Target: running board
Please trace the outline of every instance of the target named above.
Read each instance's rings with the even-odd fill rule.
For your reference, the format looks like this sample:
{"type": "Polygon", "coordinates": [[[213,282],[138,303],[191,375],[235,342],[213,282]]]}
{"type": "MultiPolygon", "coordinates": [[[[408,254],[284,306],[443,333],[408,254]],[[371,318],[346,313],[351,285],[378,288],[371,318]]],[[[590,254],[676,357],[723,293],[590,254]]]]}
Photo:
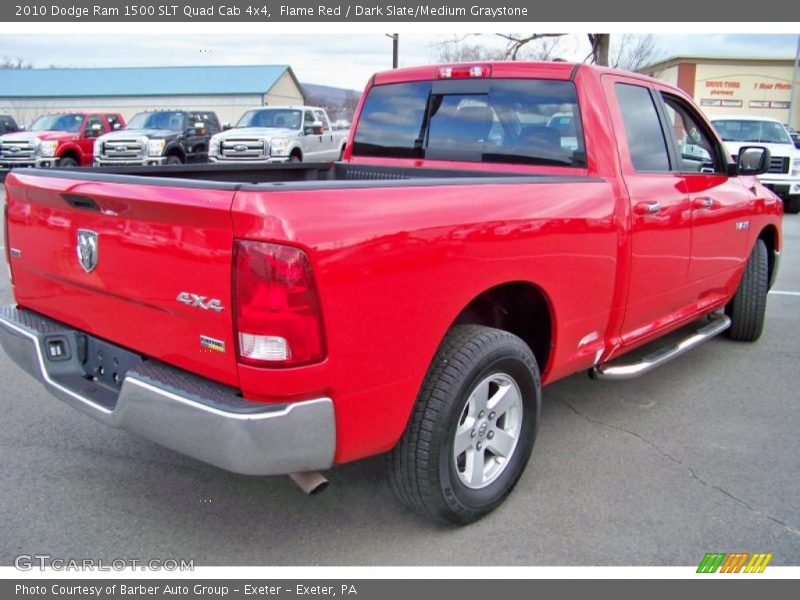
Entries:
{"type": "Polygon", "coordinates": [[[720,312],[709,315],[711,322],[677,343],[663,348],[643,357],[636,362],[625,364],[612,364],[608,363],[597,365],[589,371],[591,379],[614,380],[633,379],[649,372],[696,347],[726,330],[732,325],[729,317],[720,312]]]}

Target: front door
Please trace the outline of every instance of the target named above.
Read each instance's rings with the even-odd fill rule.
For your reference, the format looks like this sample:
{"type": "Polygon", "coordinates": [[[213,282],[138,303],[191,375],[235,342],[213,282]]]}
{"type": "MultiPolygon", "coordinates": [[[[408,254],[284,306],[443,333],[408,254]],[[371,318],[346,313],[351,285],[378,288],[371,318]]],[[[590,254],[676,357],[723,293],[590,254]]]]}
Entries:
{"type": "Polygon", "coordinates": [[[736,178],[728,175],[726,154],[710,127],[687,101],[663,90],[661,93],[677,159],[691,201],[692,227],[691,257],[688,278],[696,303],[713,302],[729,292],[732,280],[738,276],[744,260],[749,234],[749,220],[755,195],[736,178]]]}

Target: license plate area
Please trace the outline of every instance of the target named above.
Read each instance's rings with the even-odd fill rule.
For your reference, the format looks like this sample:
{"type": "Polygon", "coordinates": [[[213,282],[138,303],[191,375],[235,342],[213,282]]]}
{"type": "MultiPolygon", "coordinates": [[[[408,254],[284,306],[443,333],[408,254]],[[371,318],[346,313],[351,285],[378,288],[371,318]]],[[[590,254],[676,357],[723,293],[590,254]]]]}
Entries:
{"type": "Polygon", "coordinates": [[[93,337],[79,334],[77,341],[78,346],[77,353],[83,369],[85,378],[93,381],[98,384],[113,390],[119,391],[126,375],[129,370],[141,364],[144,359],[139,355],[93,337]]]}

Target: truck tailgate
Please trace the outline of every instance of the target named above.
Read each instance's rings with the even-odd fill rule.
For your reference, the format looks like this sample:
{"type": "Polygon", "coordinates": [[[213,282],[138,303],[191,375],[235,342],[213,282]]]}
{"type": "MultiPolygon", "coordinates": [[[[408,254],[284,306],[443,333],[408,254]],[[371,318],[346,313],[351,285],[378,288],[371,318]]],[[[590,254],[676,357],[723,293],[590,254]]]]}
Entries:
{"type": "Polygon", "coordinates": [[[149,183],[134,182],[86,181],[77,172],[74,179],[53,173],[46,176],[16,172],[7,177],[8,234],[15,297],[19,305],[124,347],[230,385],[238,384],[231,306],[232,232],[230,209],[235,191],[232,185],[216,184],[201,187],[176,181],[149,183]]]}

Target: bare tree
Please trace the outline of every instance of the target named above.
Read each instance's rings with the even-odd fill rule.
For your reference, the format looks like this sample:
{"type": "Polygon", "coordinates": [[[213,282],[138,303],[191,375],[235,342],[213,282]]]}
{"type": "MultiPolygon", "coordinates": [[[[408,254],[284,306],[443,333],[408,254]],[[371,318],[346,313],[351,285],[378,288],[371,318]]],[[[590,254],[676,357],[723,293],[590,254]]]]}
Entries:
{"type": "Polygon", "coordinates": [[[517,60],[552,60],[556,57],[560,41],[565,34],[512,34],[494,34],[494,38],[502,41],[503,47],[475,40],[479,38],[483,40],[488,39],[481,34],[469,34],[462,36],[454,36],[435,45],[435,59],[439,62],[466,62],[482,60],[512,61],[517,60]]]}
{"type": "Polygon", "coordinates": [[[532,34],[528,35],[510,34],[495,34],[506,41],[506,47],[504,53],[504,59],[513,61],[520,59],[520,52],[525,48],[530,48],[530,44],[534,42],[539,42],[538,47],[534,52],[540,52],[544,50],[545,54],[551,54],[553,47],[548,48],[544,40],[551,39],[558,40],[566,34],[554,33],[552,34],[532,34]]]}
{"type": "Polygon", "coordinates": [[[603,66],[609,66],[609,61],[610,43],[611,35],[609,34],[595,33],[589,33],[588,36],[591,47],[590,55],[583,61],[585,62],[590,58],[592,63],[603,66]]]}
{"type": "Polygon", "coordinates": [[[29,69],[33,68],[32,63],[24,61],[23,59],[18,57],[16,58],[3,57],[0,60],[0,69],[29,69]]]}
{"type": "MultiPolygon", "coordinates": [[[[454,36],[435,45],[437,62],[465,62],[481,60],[521,60],[544,61],[557,59],[561,46],[566,34],[512,34],[498,33],[493,36],[503,41],[503,47],[482,40],[492,40],[480,34],[469,34],[462,36],[454,36]]],[[[627,34],[614,38],[613,51],[611,34],[599,33],[587,33],[590,49],[583,61],[627,70],[636,71],[653,62],[661,54],[653,34],[643,36],[627,34]]]]}
{"type": "Polygon", "coordinates": [[[340,118],[343,118],[347,120],[352,120],[353,117],[359,102],[359,96],[355,92],[348,90],[341,105],[341,113],[340,118]]]}
{"type": "Polygon", "coordinates": [[[444,40],[434,45],[436,55],[435,60],[439,62],[451,63],[456,62],[465,62],[485,60],[503,60],[503,50],[478,42],[472,40],[481,36],[483,34],[469,34],[461,36],[454,36],[444,40]]]}
{"type": "Polygon", "coordinates": [[[653,35],[641,35],[623,34],[615,45],[610,64],[615,68],[636,72],[642,72],[643,68],[658,61],[662,56],[662,51],[653,35]]]}

